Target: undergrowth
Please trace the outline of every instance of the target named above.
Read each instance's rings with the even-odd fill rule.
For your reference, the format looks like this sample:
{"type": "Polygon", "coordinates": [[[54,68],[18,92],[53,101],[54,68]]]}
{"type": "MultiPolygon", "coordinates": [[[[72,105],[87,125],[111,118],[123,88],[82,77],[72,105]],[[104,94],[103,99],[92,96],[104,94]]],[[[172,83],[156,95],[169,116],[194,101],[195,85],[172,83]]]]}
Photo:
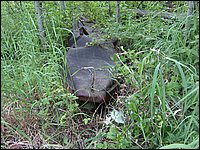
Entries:
{"type": "Polygon", "coordinates": [[[41,49],[37,30],[37,26],[33,2],[1,2],[1,115],[1,148],[122,148],[199,148],[199,27],[199,13],[191,14],[191,17],[186,17],[187,5],[185,2],[174,2],[174,13],[185,13],[185,17],[173,19],[163,19],[154,13],[138,18],[131,10],[137,7],[155,12],[164,10],[163,2],[122,2],[120,3],[121,13],[121,23],[115,23],[115,2],[111,2],[111,16],[107,15],[108,7],[108,2],[67,2],[65,13],[61,10],[59,2],[43,2],[44,14],[44,23],[46,34],[46,49],[41,49]],[[100,111],[89,112],[81,110],[76,96],[68,92],[62,81],[62,77],[60,73],[61,64],[65,61],[67,46],[66,42],[72,34],[68,30],[72,30],[72,23],[73,19],[78,19],[82,14],[92,21],[96,21],[96,25],[107,38],[119,38],[118,51],[113,58],[116,62],[116,77],[124,81],[120,85],[120,89],[114,102],[106,106],[100,111]],[[124,119],[120,124],[108,116],[112,114],[113,110],[121,113],[124,119]],[[185,25],[189,20],[190,28],[186,30],[185,25]]]}

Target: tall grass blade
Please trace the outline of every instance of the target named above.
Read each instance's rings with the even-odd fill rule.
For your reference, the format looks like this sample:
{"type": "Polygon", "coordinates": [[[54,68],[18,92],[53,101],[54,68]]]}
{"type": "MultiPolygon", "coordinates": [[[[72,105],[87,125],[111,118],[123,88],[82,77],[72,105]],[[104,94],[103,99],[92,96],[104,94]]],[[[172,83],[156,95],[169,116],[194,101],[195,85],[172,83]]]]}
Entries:
{"type": "Polygon", "coordinates": [[[172,108],[176,107],[178,104],[182,102],[191,95],[195,92],[198,92],[199,88],[199,86],[198,86],[190,92],[177,102],[172,108]]]}
{"type": "Polygon", "coordinates": [[[172,144],[161,147],[160,149],[196,149],[194,147],[184,144],[180,144],[176,143],[178,144],[172,144]]]}
{"type": "Polygon", "coordinates": [[[181,65],[182,66],[186,68],[190,71],[191,71],[191,73],[195,74],[189,67],[183,64],[172,58],[166,57],[165,58],[167,59],[181,65]]]}
{"type": "Polygon", "coordinates": [[[153,112],[154,114],[153,109],[154,101],[155,89],[157,81],[157,77],[160,65],[160,63],[159,63],[156,68],[154,72],[152,84],[150,95],[150,107],[151,117],[153,120],[153,112]]]}
{"type": "Polygon", "coordinates": [[[183,85],[184,89],[184,92],[187,93],[187,82],[183,71],[179,63],[175,62],[178,68],[181,75],[183,85]]]}
{"type": "MultiPolygon", "coordinates": [[[[162,67],[161,65],[160,69],[159,73],[160,71],[160,76],[161,80],[160,78],[161,82],[161,91],[162,91],[160,96],[161,98],[162,105],[161,103],[162,110],[162,114],[163,126],[163,131],[165,127],[166,110],[166,106],[165,91],[165,85],[163,77],[163,72],[162,67]]],[[[164,134],[164,131],[163,132],[164,134]]]]}

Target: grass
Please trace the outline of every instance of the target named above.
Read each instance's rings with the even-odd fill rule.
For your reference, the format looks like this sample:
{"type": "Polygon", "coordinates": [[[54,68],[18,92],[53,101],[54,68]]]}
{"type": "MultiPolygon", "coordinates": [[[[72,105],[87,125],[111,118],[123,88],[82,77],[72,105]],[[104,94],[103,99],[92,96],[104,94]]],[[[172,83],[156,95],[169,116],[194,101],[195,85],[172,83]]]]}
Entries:
{"type": "MultiPolygon", "coordinates": [[[[33,4],[32,2],[22,2],[22,6],[18,7],[12,2],[1,2],[2,5],[1,10],[2,15],[1,20],[1,115],[1,148],[120,148],[199,148],[199,51],[199,29],[198,14],[193,14],[191,18],[184,17],[176,20],[163,20],[158,17],[152,17],[154,14],[135,19],[135,14],[128,13],[128,10],[139,5],[139,2],[121,2],[121,23],[115,23],[115,2],[111,2],[112,14],[111,18],[107,14],[107,2],[86,2],[69,2],[65,14],[59,8],[58,2],[45,2],[43,6],[45,10],[46,49],[41,49],[37,32],[37,28],[33,4]],[[114,58],[117,62],[116,69],[116,77],[121,78],[122,82],[116,99],[110,102],[107,106],[101,107],[92,112],[84,110],[77,101],[77,97],[67,91],[63,82],[60,72],[62,68],[61,62],[65,61],[66,49],[66,41],[71,36],[72,18],[77,18],[83,13],[91,20],[95,19],[98,28],[109,37],[116,37],[120,40],[118,49],[120,52],[116,54],[114,58]],[[125,123],[121,125],[112,118],[105,123],[113,109],[122,111],[124,115],[125,123]],[[188,19],[192,19],[190,28],[185,35],[184,25],[188,19]],[[81,3],[80,10],[76,9],[77,3],[81,3]]],[[[155,11],[163,8],[160,2],[144,2],[141,7],[155,11]]],[[[187,5],[183,2],[174,2],[175,6],[179,6],[183,9],[175,9],[174,12],[180,13],[187,12],[187,5]]]]}

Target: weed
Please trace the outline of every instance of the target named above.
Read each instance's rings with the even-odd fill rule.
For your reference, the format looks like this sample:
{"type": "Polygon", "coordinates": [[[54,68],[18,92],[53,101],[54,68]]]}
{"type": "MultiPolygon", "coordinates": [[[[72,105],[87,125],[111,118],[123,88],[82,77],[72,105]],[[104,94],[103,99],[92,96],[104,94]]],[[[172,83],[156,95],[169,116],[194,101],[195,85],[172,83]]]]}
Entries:
{"type": "MultiPolygon", "coordinates": [[[[121,14],[121,23],[115,23],[115,2],[110,2],[112,16],[107,15],[107,2],[67,2],[66,11],[61,11],[58,2],[43,2],[44,16],[44,24],[46,35],[46,49],[41,50],[37,31],[37,27],[34,8],[32,2],[2,2],[1,33],[1,134],[2,148],[116,148],[199,148],[199,51],[199,18],[198,14],[192,14],[190,18],[185,15],[172,19],[163,19],[155,13],[159,11],[165,12],[164,2],[120,2],[121,14]],[[120,78],[120,89],[115,99],[102,109],[90,114],[82,111],[77,102],[77,97],[69,92],[64,88],[63,81],[60,71],[63,62],[66,62],[65,58],[67,47],[66,42],[71,35],[72,21],[79,19],[80,15],[86,17],[89,21],[96,22],[95,28],[98,28],[106,37],[119,39],[118,53],[115,54],[113,58],[116,62],[115,70],[116,77],[120,78]],[[137,7],[153,12],[143,17],[138,17],[132,10],[137,7]],[[185,30],[185,24],[190,21],[190,30],[185,30]]],[[[178,14],[187,12],[187,3],[174,1],[172,12],[178,14]]]]}

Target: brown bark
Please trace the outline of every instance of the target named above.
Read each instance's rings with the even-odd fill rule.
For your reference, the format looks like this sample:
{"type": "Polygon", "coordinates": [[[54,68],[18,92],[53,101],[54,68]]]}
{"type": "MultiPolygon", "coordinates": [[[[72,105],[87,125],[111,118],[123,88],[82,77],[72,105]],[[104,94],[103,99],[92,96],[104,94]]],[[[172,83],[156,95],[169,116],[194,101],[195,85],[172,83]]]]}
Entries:
{"type": "Polygon", "coordinates": [[[34,4],[36,15],[38,28],[39,36],[41,43],[41,44],[44,49],[45,45],[45,31],[43,26],[42,15],[43,15],[42,10],[42,1],[34,1],[34,4]]]}
{"type": "Polygon", "coordinates": [[[60,1],[61,5],[60,3],[61,7],[61,10],[66,10],[66,1],[60,1]]]}
{"type": "Polygon", "coordinates": [[[120,19],[120,1],[116,1],[116,22],[119,23],[120,19]]]}
{"type": "Polygon", "coordinates": [[[111,15],[111,8],[110,1],[108,1],[108,13],[110,17],[111,15]]]}

